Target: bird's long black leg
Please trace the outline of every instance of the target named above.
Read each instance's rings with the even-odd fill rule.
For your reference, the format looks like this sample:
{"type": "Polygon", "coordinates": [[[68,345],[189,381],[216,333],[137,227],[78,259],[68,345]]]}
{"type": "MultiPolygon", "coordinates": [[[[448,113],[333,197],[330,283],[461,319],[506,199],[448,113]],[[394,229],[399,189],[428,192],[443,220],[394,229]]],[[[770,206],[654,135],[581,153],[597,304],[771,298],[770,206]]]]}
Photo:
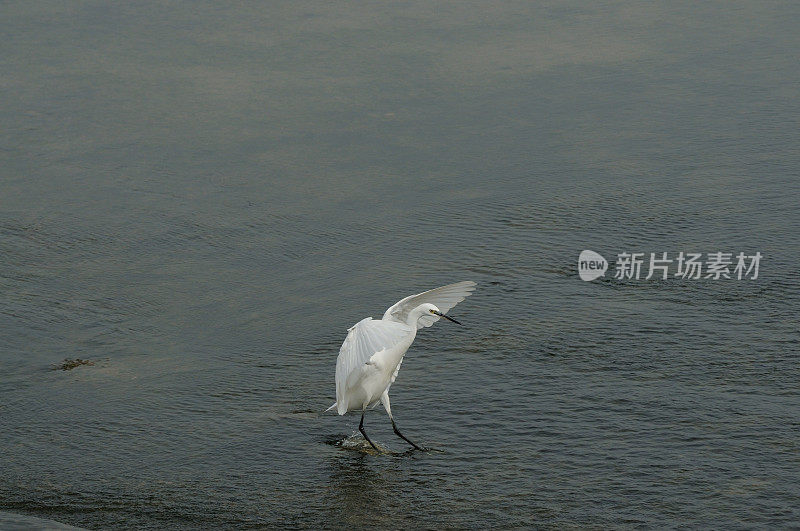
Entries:
{"type": "Polygon", "coordinates": [[[394,432],[400,437],[410,444],[416,449],[422,451],[426,451],[427,449],[423,447],[419,446],[410,440],[401,433],[397,427],[395,422],[392,417],[391,420],[394,432]]]}
{"type": "Polygon", "coordinates": [[[359,426],[359,430],[367,441],[376,451],[380,451],[376,445],[372,442],[365,432],[363,424],[364,424],[364,420],[365,410],[362,410],[362,415],[361,420],[359,426]]]}

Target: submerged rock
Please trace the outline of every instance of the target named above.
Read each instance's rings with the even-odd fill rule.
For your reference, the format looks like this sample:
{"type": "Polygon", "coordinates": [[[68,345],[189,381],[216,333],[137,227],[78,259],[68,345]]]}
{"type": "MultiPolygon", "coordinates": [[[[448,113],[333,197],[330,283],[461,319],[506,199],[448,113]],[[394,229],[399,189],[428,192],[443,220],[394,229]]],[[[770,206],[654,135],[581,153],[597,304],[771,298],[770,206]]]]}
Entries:
{"type": "Polygon", "coordinates": [[[0,529],[7,530],[23,530],[27,531],[32,530],[78,530],[83,529],[51,520],[39,518],[31,516],[18,514],[2,511],[0,511],[0,529]]]}
{"type": "Polygon", "coordinates": [[[52,366],[52,370],[65,370],[63,371],[71,370],[79,366],[84,365],[94,365],[94,362],[78,358],[73,359],[71,358],[67,358],[62,362],[52,366]]]}

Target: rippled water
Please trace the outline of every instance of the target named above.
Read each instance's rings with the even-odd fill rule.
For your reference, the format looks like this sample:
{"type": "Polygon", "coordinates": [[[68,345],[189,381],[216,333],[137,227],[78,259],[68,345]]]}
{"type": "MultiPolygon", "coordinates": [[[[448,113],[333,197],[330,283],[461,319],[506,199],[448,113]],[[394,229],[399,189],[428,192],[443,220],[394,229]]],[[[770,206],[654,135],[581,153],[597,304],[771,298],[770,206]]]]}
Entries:
{"type": "Polygon", "coordinates": [[[399,4],[149,4],[6,2],[0,8],[3,37],[0,120],[0,509],[89,528],[334,527],[636,526],[787,527],[800,521],[800,373],[798,366],[800,135],[797,5],[727,2],[685,6],[617,3],[399,4]],[[408,294],[458,280],[476,280],[479,290],[452,312],[465,326],[439,324],[419,334],[392,390],[392,407],[404,434],[441,452],[408,453],[380,408],[366,416],[370,436],[393,453],[377,456],[358,451],[357,418],[320,414],[334,399],[334,359],[348,327],[408,294]],[[580,281],[575,260],[584,248],[613,259],[618,252],[762,252],[758,280],[580,281]],[[70,371],[50,370],[67,357],[94,361],[70,371]]]}

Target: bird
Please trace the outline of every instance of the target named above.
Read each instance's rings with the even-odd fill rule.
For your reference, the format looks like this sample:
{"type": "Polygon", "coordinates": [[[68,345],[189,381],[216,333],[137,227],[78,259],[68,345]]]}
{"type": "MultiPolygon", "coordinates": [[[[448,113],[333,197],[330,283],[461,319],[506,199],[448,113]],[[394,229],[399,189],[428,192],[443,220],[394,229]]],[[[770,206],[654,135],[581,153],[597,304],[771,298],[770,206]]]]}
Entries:
{"type": "Polygon", "coordinates": [[[389,389],[396,379],[405,354],[413,342],[419,329],[429,327],[442,318],[460,325],[460,322],[445,314],[472,293],[478,284],[471,281],[462,281],[405,297],[387,309],[382,318],[378,320],[368,317],[351,326],[338,354],[335,377],[336,387],[336,402],[325,411],[335,410],[340,415],[353,411],[361,411],[359,430],[365,439],[376,451],[380,451],[368,436],[364,428],[364,416],[367,408],[381,402],[391,421],[394,433],[418,450],[428,450],[413,442],[400,432],[391,411],[389,389]]]}

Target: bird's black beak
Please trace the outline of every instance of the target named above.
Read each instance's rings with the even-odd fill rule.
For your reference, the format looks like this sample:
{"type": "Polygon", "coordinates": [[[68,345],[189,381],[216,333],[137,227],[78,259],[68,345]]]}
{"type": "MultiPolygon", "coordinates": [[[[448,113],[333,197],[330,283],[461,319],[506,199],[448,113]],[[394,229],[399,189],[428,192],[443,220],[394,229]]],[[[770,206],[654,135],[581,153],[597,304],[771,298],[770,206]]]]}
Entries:
{"type": "Polygon", "coordinates": [[[456,324],[460,325],[462,324],[458,321],[440,312],[436,311],[433,312],[433,313],[450,321],[456,324]]]}

